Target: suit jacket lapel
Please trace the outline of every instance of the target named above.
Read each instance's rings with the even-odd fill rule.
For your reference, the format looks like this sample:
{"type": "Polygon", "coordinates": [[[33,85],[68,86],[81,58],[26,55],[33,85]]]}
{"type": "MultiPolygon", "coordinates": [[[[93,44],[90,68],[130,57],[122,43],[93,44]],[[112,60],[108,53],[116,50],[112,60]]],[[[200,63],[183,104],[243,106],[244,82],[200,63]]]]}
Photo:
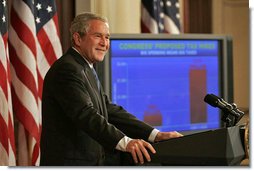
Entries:
{"type": "Polygon", "coordinates": [[[98,89],[97,87],[97,83],[92,72],[90,68],[87,68],[90,66],[88,66],[84,68],[84,74],[86,77],[88,81],[94,92],[93,92],[95,95],[99,103],[100,112],[102,115],[106,115],[105,114],[103,111],[103,102],[102,98],[101,93],[98,89]]]}
{"type": "Polygon", "coordinates": [[[92,72],[92,71],[87,63],[79,53],[72,48],[71,47],[68,51],[68,53],[72,54],[75,60],[83,66],[84,66],[84,75],[92,88],[93,92],[95,95],[99,103],[99,108],[101,109],[98,109],[102,115],[107,118],[106,114],[103,109],[104,106],[102,98],[103,98],[101,94],[101,89],[99,92],[98,88],[97,83],[93,73],[92,72]]]}

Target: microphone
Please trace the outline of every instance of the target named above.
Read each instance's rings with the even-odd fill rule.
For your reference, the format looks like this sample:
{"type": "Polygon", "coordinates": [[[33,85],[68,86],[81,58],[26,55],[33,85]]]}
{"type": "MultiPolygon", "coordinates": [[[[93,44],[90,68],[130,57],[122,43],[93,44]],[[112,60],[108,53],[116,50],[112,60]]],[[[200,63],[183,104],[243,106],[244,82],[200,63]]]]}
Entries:
{"type": "Polygon", "coordinates": [[[219,108],[225,113],[228,115],[229,114],[235,117],[237,123],[240,120],[244,114],[244,112],[243,112],[237,108],[236,104],[234,103],[230,104],[226,102],[226,101],[219,97],[213,94],[207,94],[204,99],[205,102],[214,107],[218,107],[219,108]]]}
{"type": "Polygon", "coordinates": [[[226,112],[229,111],[231,111],[233,108],[233,106],[225,101],[221,98],[220,98],[213,94],[207,94],[204,99],[204,101],[214,107],[218,107],[219,108],[226,112]]]}

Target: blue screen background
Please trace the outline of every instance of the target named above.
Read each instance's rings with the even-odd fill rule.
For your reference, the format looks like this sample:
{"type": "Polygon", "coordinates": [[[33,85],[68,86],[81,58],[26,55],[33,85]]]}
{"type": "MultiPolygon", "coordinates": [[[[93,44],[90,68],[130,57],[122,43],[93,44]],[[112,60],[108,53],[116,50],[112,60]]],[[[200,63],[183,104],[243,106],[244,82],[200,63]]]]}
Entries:
{"type": "MultiPolygon", "coordinates": [[[[127,110],[141,120],[144,120],[145,113],[159,113],[162,118],[162,124],[154,126],[161,131],[170,131],[174,130],[179,131],[198,130],[216,128],[220,126],[219,110],[211,107],[207,105],[207,110],[206,112],[207,118],[206,122],[196,123],[191,123],[190,100],[190,72],[191,68],[205,68],[206,72],[206,87],[207,93],[220,94],[219,65],[219,42],[215,40],[137,40],[133,41],[127,40],[111,40],[111,94],[113,103],[123,106],[127,110]]],[[[196,103],[206,103],[200,101],[196,103]]],[[[197,90],[199,85],[197,82],[197,90]]]]}

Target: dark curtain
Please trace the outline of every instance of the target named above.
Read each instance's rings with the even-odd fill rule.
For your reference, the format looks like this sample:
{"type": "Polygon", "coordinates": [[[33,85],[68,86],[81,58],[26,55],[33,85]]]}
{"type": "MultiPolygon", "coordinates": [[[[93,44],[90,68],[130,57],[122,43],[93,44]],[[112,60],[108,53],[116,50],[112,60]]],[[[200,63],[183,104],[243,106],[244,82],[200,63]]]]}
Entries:
{"type": "Polygon", "coordinates": [[[69,29],[71,22],[75,16],[75,1],[73,0],[56,0],[57,9],[58,13],[59,25],[60,36],[63,52],[64,53],[70,46],[70,36],[69,29]]]}

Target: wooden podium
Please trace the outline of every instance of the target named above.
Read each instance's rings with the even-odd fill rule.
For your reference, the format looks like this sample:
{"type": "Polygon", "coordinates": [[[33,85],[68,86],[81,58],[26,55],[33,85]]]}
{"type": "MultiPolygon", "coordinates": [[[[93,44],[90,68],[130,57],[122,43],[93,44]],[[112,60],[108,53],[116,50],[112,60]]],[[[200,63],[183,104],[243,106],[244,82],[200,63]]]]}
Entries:
{"type": "MultiPolygon", "coordinates": [[[[206,131],[181,137],[168,140],[152,144],[156,151],[156,154],[150,154],[152,161],[143,165],[158,166],[158,165],[165,166],[225,166],[240,165],[241,161],[245,158],[245,153],[242,142],[240,132],[239,126],[232,127],[224,128],[219,129],[206,131]]],[[[134,164],[130,155],[125,153],[124,156],[123,165],[134,165],[134,164]]]]}

